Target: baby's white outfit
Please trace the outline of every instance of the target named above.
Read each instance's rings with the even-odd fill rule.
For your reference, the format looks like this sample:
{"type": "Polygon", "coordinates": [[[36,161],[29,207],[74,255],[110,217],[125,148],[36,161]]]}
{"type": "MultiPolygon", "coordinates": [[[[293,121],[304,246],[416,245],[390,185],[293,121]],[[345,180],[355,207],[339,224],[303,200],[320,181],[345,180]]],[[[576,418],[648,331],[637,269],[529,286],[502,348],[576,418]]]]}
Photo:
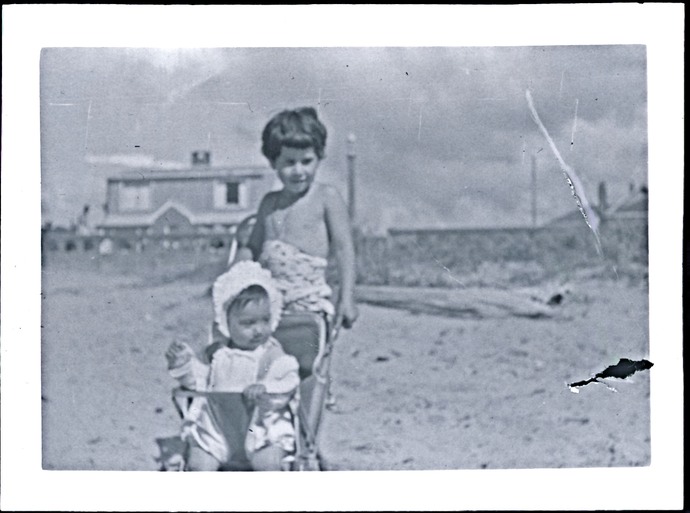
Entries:
{"type": "MultiPolygon", "coordinates": [[[[188,387],[198,391],[241,392],[254,383],[265,385],[268,399],[260,402],[253,410],[245,443],[245,449],[247,456],[268,445],[278,445],[289,454],[295,451],[295,428],[294,419],[297,411],[299,379],[297,359],[285,353],[279,342],[272,337],[255,350],[249,351],[224,346],[218,349],[213,355],[209,366],[194,358],[182,366],[170,370],[170,374],[188,387]]],[[[230,448],[210,410],[206,397],[195,397],[190,405],[188,418],[182,426],[182,439],[190,437],[203,449],[212,455],[222,463],[228,462],[232,457],[234,448],[230,448]]]]}

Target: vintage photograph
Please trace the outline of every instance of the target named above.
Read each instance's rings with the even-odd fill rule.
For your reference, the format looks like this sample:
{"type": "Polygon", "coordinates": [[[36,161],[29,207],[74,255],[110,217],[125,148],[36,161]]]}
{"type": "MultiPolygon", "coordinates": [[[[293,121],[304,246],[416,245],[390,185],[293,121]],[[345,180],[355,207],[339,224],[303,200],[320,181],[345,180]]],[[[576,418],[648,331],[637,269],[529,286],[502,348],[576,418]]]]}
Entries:
{"type": "MultiPolygon", "coordinates": [[[[325,509],[347,509],[355,489],[384,475],[397,485],[380,485],[396,506],[430,475],[462,484],[470,498],[469,475],[488,490],[502,472],[538,472],[547,499],[553,480],[588,470],[605,481],[611,471],[637,472],[629,485],[667,460],[658,421],[660,391],[669,391],[669,353],[679,346],[672,306],[660,318],[659,286],[671,283],[657,265],[674,254],[658,243],[661,189],[670,211],[676,206],[659,176],[664,133],[659,115],[658,49],[643,38],[578,38],[566,42],[535,39],[444,43],[442,38],[400,43],[283,42],[210,44],[201,39],[75,44],[68,39],[37,45],[34,111],[38,138],[26,155],[36,176],[37,315],[31,356],[39,427],[28,446],[41,478],[61,482],[82,475],[99,489],[105,476],[163,484],[160,501],[184,494],[179,482],[231,483],[241,501],[217,505],[233,511],[270,503],[268,496],[251,498],[266,482],[289,495],[291,476],[319,475],[335,493],[325,509]],[[668,327],[665,347],[659,326],[668,327]]],[[[23,327],[5,322],[16,308],[4,295],[14,275],[3,266],[3,393],[7,389],[8,345],[23,327]]],[[[208,495],[170,507],[214,510],[208,495]]],[[[562,505],[584,507],[592,485],[562,505]]],[[[438,494],[406,505],[438,509],[438,494]]],[[[22,237],[3,208],[3,232],[22,237]]],[[[151,492],[137,506],[164,507],[151,492]]],[[[312,510],[313,498],[291,506],[312,510]]],[[[3,453],[11,435],[4,429],[3,453]]]]}
{"type": "Polygon", "coordinates": [[[49,470],[211,470],[245,464],[265,469],[390,470],[643,466],[650,463],[648,294],[646,50],[642,45],[440,48],[251,48],[189,49],[45,48],[41,57],[43,467],[49,470]],[[275,311],[259,337],[230,332],[233,301],[250,286],[262,286],[275,311]],[[245,405],[225,406],[220,396],[199,396],[185,391],[244,394],[245,405]],[[283,335],[286,339],[262,372],[255,359],[283,335]],[[259,409],[255,384],[277,404],[259,409]],[[280,454],[265,463],[260,447],[280,454]],[[582,383],[618,363],[617,371],[582,383]],[[271,286],[282,294],[282,305],[276,305],[271,286]]]}

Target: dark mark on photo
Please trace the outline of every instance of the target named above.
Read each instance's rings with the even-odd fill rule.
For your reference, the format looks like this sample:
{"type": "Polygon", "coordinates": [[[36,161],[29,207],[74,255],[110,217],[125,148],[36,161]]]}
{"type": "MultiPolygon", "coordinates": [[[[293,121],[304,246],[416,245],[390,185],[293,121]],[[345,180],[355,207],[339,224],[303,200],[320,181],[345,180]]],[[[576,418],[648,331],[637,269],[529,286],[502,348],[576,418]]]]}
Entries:
{"type": "Polygon", "coordinates": [[[654,364],[644,359],[639,361],[635,361],[625,358],[621,358],[617,364],[608,367],[603,371],[597,374],[593,377],[586,380],[575,382],[568,385],[572,391],[576,393],[578,392],[577,388],[595,382],[601,383],[600,379],[613,377],[614,378],[624,379],[639,371],[650,369],[654,364]]]}

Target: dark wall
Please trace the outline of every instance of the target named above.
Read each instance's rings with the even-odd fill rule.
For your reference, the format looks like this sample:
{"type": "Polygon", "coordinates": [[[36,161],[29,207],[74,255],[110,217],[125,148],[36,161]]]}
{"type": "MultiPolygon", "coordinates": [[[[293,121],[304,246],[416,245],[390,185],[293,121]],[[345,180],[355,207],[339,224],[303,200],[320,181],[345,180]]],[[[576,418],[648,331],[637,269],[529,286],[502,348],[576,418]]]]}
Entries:
{"type": "Polygon", "coordinates": [[[386,238],[357,238],[358,282],[373,284],[435,286],[456,286],[493,283],[530,283],[584,268],[607,267],[625,268],[648,265],[647,222],[642,220],[607,221],[600,229],[601,254],[597,252],[595,236],[584,223],[534,229],[434,230],[405,231],[392,229],[386,238]]]}
{"type": "MultiPolygon", "coordinates": [[[[647,220],[606,221],[600,228],[602,254],[597,253],[594,235],[583,222],[534,229],[515,229],[390,231],[387,237],[355,236],[357,275],[357,283],[377,285],[460,287],[464,286],[533,284],[555,277],[574,277],[581,271],[604,274],[619,273],[635,273],[645,275],[648,264],[647,220]]],[[[131,235],[113,236],[111,250],[115,253],[139,253],[150,254],[172,251],[191,261],[203,264],[206,255],[212,259],[217,252],[227,253],[232,238],[231,234],[183,235],[156,235],[137,237],[131,235]],[[188,251],[195,251],[195,256],[184,257],[188,251]]],[[[68,232],[44,232],[43,237],[43,254],[91,252],[98,255],[103,237],[86,237],[68,232]]],[[[331,262],[328,276],[337,282],[336,262],[331,262]]]]}

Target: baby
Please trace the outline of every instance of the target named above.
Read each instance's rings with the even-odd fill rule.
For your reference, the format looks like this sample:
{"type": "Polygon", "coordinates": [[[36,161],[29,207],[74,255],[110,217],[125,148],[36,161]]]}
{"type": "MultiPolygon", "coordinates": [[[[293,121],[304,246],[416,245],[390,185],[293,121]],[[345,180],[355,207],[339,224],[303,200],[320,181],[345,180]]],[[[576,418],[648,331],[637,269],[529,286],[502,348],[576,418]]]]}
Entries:
{"type": "Polygon", "coordinates": [[[335,188],[315,181],[317,169],[324,156],[327,131],[312,107],[281,111],[269,121],[262,134],[262,151],[283,184],[282,190],[269,192],[262,200],[257,213],[256,221],[246,246],[238,250],[236,261],[254,259],[270,271],[284,297],[286,311],[306,310],[324,313],[335,326],[351,327],[358,315],[353,296],[355,276],[354,250],[351,229],[346,205],[335,188]],[[331,300],[332,292],[326,281],[327,259],[333,250],[336,256],[340,281],[337,312],[331,300]]]}
{"type": "MultiPolygon", "coordinates": [[[[280,343],[271,336],[280,319],[282,308],[282,296],[275,286],[269,272],[253,262],[239,262],[216,280],[213,286],[213,301],[216,325],[225,338],[225,343],[213,345],[214,350],[209,356],[210,364],[206,365],[196,358],[191,348],[183,343],[173,342],[166,353],[170,373],[185,388],[200,391],[241,392],[251,407],[252,413],[244,447],[253,470],[279,470],[295,451],[295,431],[293,418],[296,414],[297,392],[299,386],[298,363],[294,357],[285,353],[280,343]]],[[[212,414],[207,398],[200,396],[193,399],[188,420],[184,425],[182,435],[187,444],[186,470],[201,471],[218,470],[232,459],[238,448],[229,446],[230,442],[222,435],[212,414]]]]}

